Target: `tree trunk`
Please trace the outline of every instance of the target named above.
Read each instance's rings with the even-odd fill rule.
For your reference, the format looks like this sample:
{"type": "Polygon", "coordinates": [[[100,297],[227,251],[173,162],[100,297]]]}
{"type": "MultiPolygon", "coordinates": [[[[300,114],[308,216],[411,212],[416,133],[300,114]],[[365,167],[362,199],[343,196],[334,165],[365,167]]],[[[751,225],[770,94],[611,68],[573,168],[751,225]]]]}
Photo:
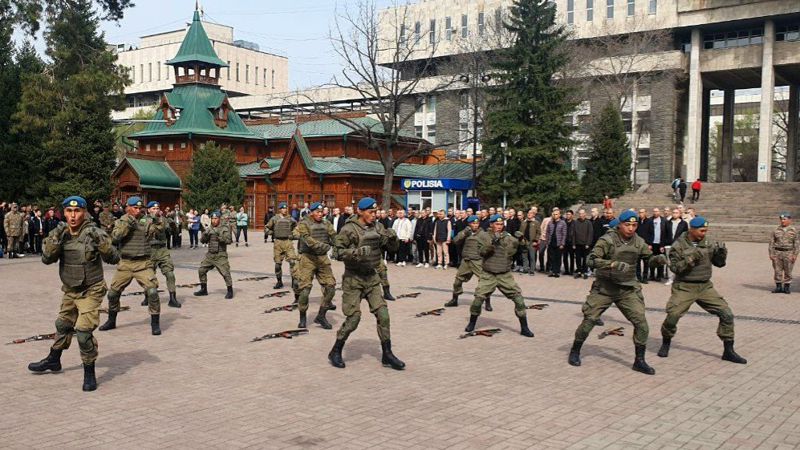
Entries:
{"type": "Polygon", "coordinates": [[[391,206],[391,201],[392,189],[394,174],[394,167],[389,169],[385,169],[383,184],[383,194],[382,209],[388,211],[391,206]]]}

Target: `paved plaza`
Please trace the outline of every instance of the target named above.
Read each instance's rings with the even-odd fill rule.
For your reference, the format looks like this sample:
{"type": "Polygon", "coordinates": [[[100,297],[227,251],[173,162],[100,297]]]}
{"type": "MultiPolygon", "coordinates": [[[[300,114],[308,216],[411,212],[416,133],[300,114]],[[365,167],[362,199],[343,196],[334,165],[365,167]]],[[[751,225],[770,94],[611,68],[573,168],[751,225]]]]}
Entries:
{"type": "MultiPolygon", "coordinates": [[[[769,294],[773,286],[766,244],[729,243],[728,267],[715,270],[715,286],[728,299],[736,315],[737,351],[750,362],[740,366],[720,360],[722,345],[715,334],[717,319],[696,307],[682,320],[668,360],[656,356],[669,286],[654,283],[644,286],[650,329],[647,358],[657,375],[647,376],[630,370],[633,359],[632,328],[615,307],[605,313],[606,326],[625,326],[626,336],[597,340],[598,326],[583,348],[583,367],[570,367],[566,361],[575,328],[581,320],[581,305],[592,280],[516,275],[528,303],[549,303],[548,309],[527,311],[536,338],[521,337],[511,302],[494,293],[494,311],[482,314],[477,326],[502,328],[497,336],[457,339],[465,327],[475,280],[468,284],[460,305],[439,316],[414,317],[416,313],[440,307],[448,298],[455,271],[389,266],[394,295],[421,291],[421,296],[390,302],[393,350],[408,366],[401,372],[382,367],[374,318],[362,304],[362,322],[345,347],[346,370],[332,368],[326,358],[343,318],[340,310],[328,314],[335,330],[324,330],[311,323],[309,335],[250,343],[252,337],[296,327],[297,312],[262,313],[265,309],[293,302],[291,297],[257,299],[272,290],[273,280],[235,282],[235,300],[225,301],[223,279],[215,272],[209,273],[209,297],[194,298],[188,288],[177,289],[183,309],[166,308],[167,293],[163,293],[162,336],[151,336],[146,307],[139,306],[142,296],[122,297],[131,310],[119,313],[117,330],[96,333],[100,354],[97,364],[98,391],[81,392],[82,374],[77,343],[63,355],[64,372],[35,375],[26,370],[27,363],[44,358],[52,341],[0,346],[0,447],[5,448],[296,448],[300,447],[339,448],[797,448],[800,444],[800,294],[769,294]]],[[[44,266],[37,257],[0,261],[3,313],[0,317],[0,338],[4,341],[52,331],[60,300],[57,266],[44,266]]],[[[255,239],[251,246],[229,249],[234,279],[273,274],[272,247],[255,239]]],[[[178,284],[194,283],[204,249],[173,251],[178,284]]],[[[313,319],[321,294],[315,283],[309,314],[313,319]]],[[[334,261],[334,272],[340,280],[342,264],[334,261]]],[[[106,280],[110,280],[114,267],[106,266],[106,280]]],[[[134,284],[127,291],[142,290],[134,284]]]]}

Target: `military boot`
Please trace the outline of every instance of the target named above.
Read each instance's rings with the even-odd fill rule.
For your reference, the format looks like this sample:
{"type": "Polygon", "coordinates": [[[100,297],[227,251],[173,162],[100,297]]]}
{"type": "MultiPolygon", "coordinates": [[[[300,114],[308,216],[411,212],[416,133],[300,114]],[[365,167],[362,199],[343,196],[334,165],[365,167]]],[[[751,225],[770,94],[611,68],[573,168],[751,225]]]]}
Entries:
{"type": "Polygon", "coordinates": [[[478,315],[470,315],[469,323],[468,324],[465,328],[465,332],[470,332],[474,331],[478,317],[478,315]]]}
{"type": "Polygon", "coordinates": [[[148,300],[146,294],[144,298],[140,305],[143,306],[148,306],[148,300]]]}
{"type": "Polygon", "coordinates": [[[392,341],[388,340],[381,343],[382,351],[382,365],[385,367],[390,367],[396,370],[403,370],[405,367],[405,363],[398,359],[392,352],[391,346],[391,342],[392,341]]]}
{"type": "Polygon", "coordinates": [[[152,314],[154,315],[151,315],[151,331],[152,335],[161,335],[160,322],[160,315],[156,314],[152,314]]]}
{"type": "Polygon", "coordinates": [[[314,320],[314,323],[318,324],[324,329],[332,329],[332,325],[327,321],[326,316],[327,309],[321,306],[319,311],[317,315],[314,320]]]}
{"type": "Polygon", "coordinates": [[[782,283],[776,283],[776,285],[775,289],[770,292],[774,293],[783,293],[783,287],[782,283]]]}
{"type": "Polygon", "coordinates": [[[724,351],[721,359],[735,363],[740,364],[746,364],[747,360],[736,353],[734,349],[734,340],[723,340],[724,347],[724,351]]]}
{"type": "Polygon", "coordinates": [[[341,368],[345,368],[345,364],[342,358],[342,352],[345,341],[341,339],[337,339],[332,349],[329,353],[328,358],[330,362],[334,367],[341,368]]]}
{"type": "Polygon", "coordinates": [[[116,328],[116,322],[117,312],[113,312],[109,311],[107,321],[99,327],[99,330],[102,331],[111,330],[116,328]]]}
{"type": "Polygon", "coordinates": [[[43,372],[49,370],[56,372],[61,371],[62,368],[60,360],[62,352],[62,350],[58,349],[53,349],[51,348],[48,356],[38,362],[29,363],[28,368],[29,370],[35,372],[43,372]]]}
{"type": "Polygon", "coordinates": [[[658,352],[658,356],[664,358],[668,357],[669,352],[671,343],[671,338],[667,338],[665,337],[663,338],[662,339],[662,344],[658,352]]]}
{"type": "Polygon", "coordinates": [[[383,286],[383,299],[390,301],[396,301],[395,297],[391,294],[389,286],[385,286],[384,288],[383,286]]]}
{"type": "Polygon", "coordinates": [[[789,283],[785,283],[783,286],[783,293],[788,294],[790,294],[790,285],[789,283]]]}
{"type": "Polygon", "coordinates": [[[599,318],[594,322],[595,326],[603,326],[605,325],[604,321],[600,318],[599,318]]]}
{"type": "Polygon", "coordinates": [[[207,296],[208,294],[207,287],[207,283],[200,283],[200,289],[192,294],[195,296],[207,296]]]}
{"type": "Polygon", "coordinates": [[[95,373],[95,364],[83,364],[84,372],[84,382],[83,380],[82,390],[87,392],[97,390],[97,383],[95,373]]]}
{"type": "Polygon", "coordinates": [[[273,289],[280,289],[284,287],[284,285],[282,281],[282,277],[279,277],[277,282],[273,287],[273,289]]]}
{"type": "Polygon", "coordinates": [[[297,327],[300,328],[307,328],[307,315],[305,311],[303,311],[299,313],[299,321],[297,327]]]}
{"type": "Polygon", "coordinates": [[[527,337],[534,337],[534,333],[530,329],[528,325],[527,317],[519,317],[519,320],[521,329],[520,334],[527,337]]]}
{"type": "Polygon", "coordinates": [[[633,364],[632,369],[639,372],[650,375],[655,375],[655,370],[650,366],[649,366],[645,360],[646,345],[635,345],[635,360],[633,364]]]}
{"type": "Polygon", "coordinates": [[[444,304],[445,307],[457,307],[458,305],[458,296],[457,294],[453,294],[452,297],[452,299],[444,304]]]}
{"type": "Polygon", "coordinates": [[[335,303],[331,302],[329,308],[328,306],[328,310],[332,310],[333,311],[337,310],[337,305],[335,303]]]}
{"type": "Polygon", "coordinates": [[[485,310],[490,312],[493,311],[493,308],[491,304],[491,298],[489,297],[488,296],[484,303],[484,306],[485,310]]]}
{"type": "Polygon", "coordinates": [[[175,292],[170,292],[169,295],[169,299],[168,306],[176,308],[181,308],[182,305],[177,301],[176,294],[175,292]]]}
{"type": "Polygon", "coordinates": [[[226,294],[224,298],[227,299],[233,299],[234,295],[232,286],[227,286],[227,290],[226,294]]]}
{"type": "Polygon", "coordinates": [[[581,366],[580,351],[584,341],[575,340],[571,348],[568,358],[568,363],[573,366],[581,366]]]}

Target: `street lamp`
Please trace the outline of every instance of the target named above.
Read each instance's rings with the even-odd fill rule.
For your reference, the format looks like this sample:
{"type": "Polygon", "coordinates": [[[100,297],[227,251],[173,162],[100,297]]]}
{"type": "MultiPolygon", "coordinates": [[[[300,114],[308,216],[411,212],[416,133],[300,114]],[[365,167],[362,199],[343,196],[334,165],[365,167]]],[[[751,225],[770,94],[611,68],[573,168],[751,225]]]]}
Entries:
{"type": "Polygon", "coordinates": [[[468,74],[461,75],[459,80],[466,84],[469,84],[472,92],[473,139],[472,160],[472,181],[473,197],[478,198],[477,185],[477,156],[478,134],[478,82],[485,84],[491,80],[491,75],[484,73],[479,73],[472,77],[468,74]]]}

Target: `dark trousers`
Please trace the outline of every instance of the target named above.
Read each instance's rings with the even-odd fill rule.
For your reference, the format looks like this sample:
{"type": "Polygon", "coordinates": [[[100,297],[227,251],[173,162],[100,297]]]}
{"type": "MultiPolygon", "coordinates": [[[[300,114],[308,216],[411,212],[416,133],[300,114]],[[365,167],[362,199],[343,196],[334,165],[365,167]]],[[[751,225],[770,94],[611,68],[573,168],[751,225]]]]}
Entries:
{"type": "Polygon", "coordinates": [[[576,248],[574,250],[574,255],[577,272],[581,274],[585,274],[588,273],[587,258],[589,250],[586,245],[576,245],[576,248]]]}
{"type": "Polygon", "coordinates": [[[560,274],[561,270],[562,250],[556,245],[552,244],[548,246],[548,259],[551,265],[550,272],[554,274],[560,274]]]}
{"type": "Polygon", "coordinates": [[[167,230],[166,233],[167,241],[166,239],[167,245],[167,249],[171,249],[172,247],[172,243],[173,239],[172,236],[172,232],[169,230],[167,230]]]}
{"type": "Polygon", "coordinates": [[[189,231],[190,243],[190,247],[197,247],[198,243],[198,236],[199,230],[194,230],[190,229],[189,231]]]}
{"type": "Polygon", "coordinates": [[[416,238],[418,258],[418,262],[422,264],[431,262],[429,260],[428,241],[424,238],[416,238]]]}
{"type": "Polygon", "coordinates": [[[236,243],[239,243],[240,237],[240,233],[242,233],[243,231],[244,236],[244,240],[246,244],[248,242],[247,231],[247,226],[237,226],[236,237],[236,243]]]}
{"type": "Polygon", "coordinates": [[[684,189],[680,190],[679,189],[680,197],[680,201],[683,202],[685,198],[686,194],[686,190],[684,189]]]}
{"type": "Polygon", "coordinates": [[[574,251],[571,244],[567,244],[564,249],[562,253],[563,253],[563,259],[564,269],[568,274],[572,274],[575,268],[574,255],[574,251]]]}
{"type": "Polygon", "coordinates": [[[37,234],[33,236],[33,242],[32,251],[36,253],[37,254],[41,254],[42,252],[42,248],[43,236],[37,234]]]}
{"type": "Polygon", "coordinates": [[[407,262],[409,258],[409,254],[411,247],[411,242],[406,242],[400,241],[398,250],[397,255],[397,262],[407,262]]]}
{"type": "Polygon", "coordinates": [[[448,250],[450,261],[449,265],[452,267],[459,267],[460,263],[460,248],[451,241],[448,247],[448,250]]]}
{"type": "Polygon", "coordinates": [[[541,242],[539,254],[539,263],[540,269],[542,272],[546,272],[549,266],[549,259],[547,262],[546,259],[549,252],[550,251],[544,251],[544,241],[539,241],[541,242]]]}
{"type": "Polygon", "coordinates": [[[692,202],[699,200],[700,194],[700,190],[698,190],[692,189],[692,202]]]}
{"type": "MultiPolygon", "coordinates": [[[[649,268],[650,279],[657,279],[659,280],[664,277],[664,266],[656,268],[649,268]]],[[[652,244],[652,252],[654,256],[662,254],[661,251],[664,246],[661,244],[656,244],[652,244]]]]}
{"type": "Polygon", "coordinates": [[[177,229],[173,235],[172,238],[173,242],[172,243],[174,248],[179,248],[181,247],[182,235],[182,231],[181,229],[177,229]]]}

